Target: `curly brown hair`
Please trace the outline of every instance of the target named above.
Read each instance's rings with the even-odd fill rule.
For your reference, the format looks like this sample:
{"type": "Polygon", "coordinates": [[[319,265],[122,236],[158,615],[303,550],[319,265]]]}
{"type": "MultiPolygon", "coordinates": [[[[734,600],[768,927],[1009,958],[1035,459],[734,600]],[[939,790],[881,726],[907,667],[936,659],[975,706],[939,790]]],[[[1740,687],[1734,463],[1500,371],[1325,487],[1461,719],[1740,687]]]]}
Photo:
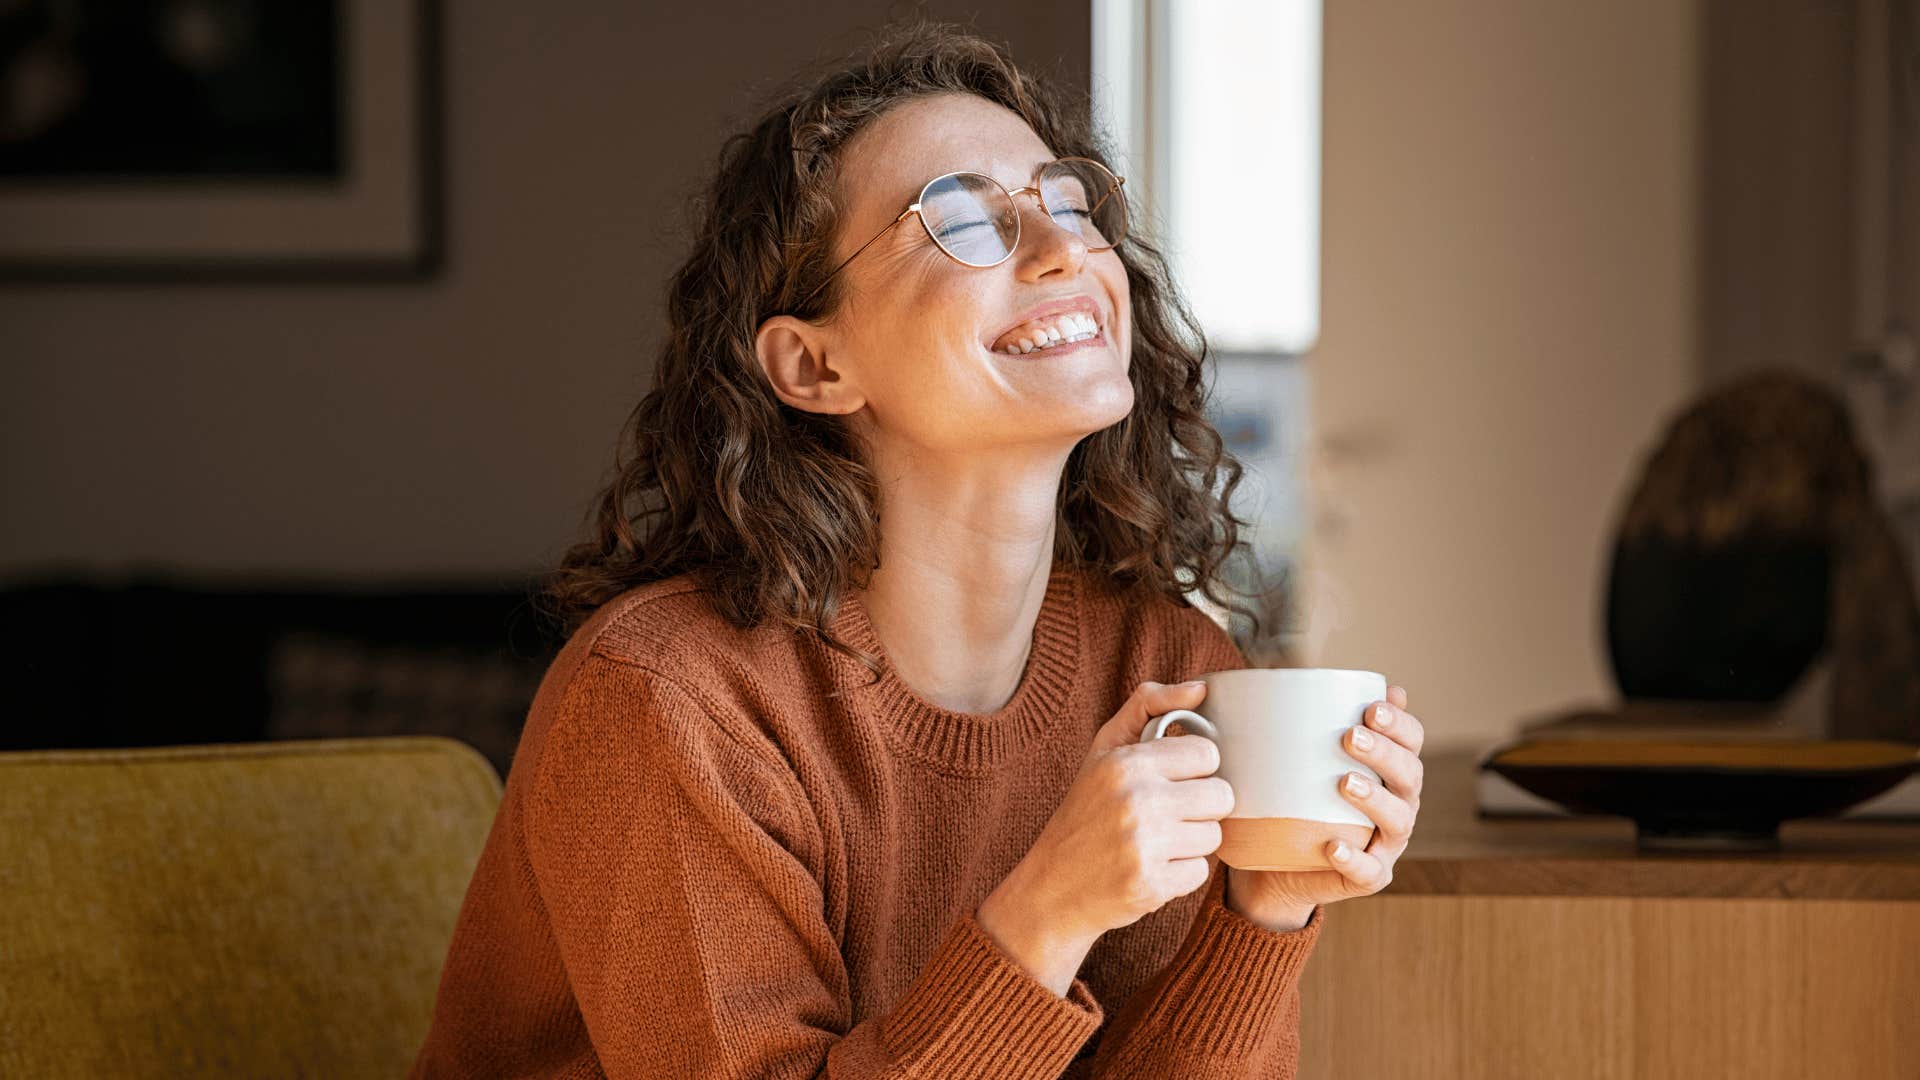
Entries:
{"type": "MultiPolygon", "coordinates": [[[[920,18],[883,29],[866,53],[788,94],[721,150],[718,172],[698,198],[700,222],[690,253],[669,282],[669,332],[649,390],[623,427],[613,476],[591,509],[589,532],[540,583],[539,606],[569,634],[605,601],[638,585],[687,572],[697,574],[722,616],[743,629],[772,617],[797,631],[810,630],[878,675],[878,659],[833,638],[827,630],[847,587],[864,587],[879,558],[878,486],[844,417],[787,407],[772,391],[755,356],[755,335],[763,320],[780,312],[811,320],[831,316],[843,301],[843,275],[802,306],[798,303],[832,270],[833,239],[844,212],[836,169],[842,147],[876,117],[907,101],[948,92],[976,95],[1018,113],[1054,154],[1112,161],[1104,138],[1092,129],[1086,92],[1071,95],[1018,69],[1003,48],[955,25],[920,18]]],[[[1218,571],[1244,542],[1228,505],[1242,472],[1204,413],[1205,336],[1172,284],[1165,259],[1136,222],[1116,250],[1130,282],[1134,332],[1130,376],[1136,396],[1129,417],[1082,440],[1069,455],[1058,497],[1054,558],[1073,566],[1100,566],[1121,594],[1150,591],[1179,601],[1195,587],[1213,603],[1260,619],[1251,608],[1222,599],[1218,571]]]]}

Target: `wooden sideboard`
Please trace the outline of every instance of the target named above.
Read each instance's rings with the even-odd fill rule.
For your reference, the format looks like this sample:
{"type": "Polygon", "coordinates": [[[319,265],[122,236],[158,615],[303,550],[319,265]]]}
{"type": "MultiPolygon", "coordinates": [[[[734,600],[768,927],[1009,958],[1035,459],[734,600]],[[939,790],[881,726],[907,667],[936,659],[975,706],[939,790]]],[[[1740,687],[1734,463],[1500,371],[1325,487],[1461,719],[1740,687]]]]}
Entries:
{"type": "Polygon", "coordinates": [[[1651,1080],[1658,1078],[1920,1079],[1920,822],[1800,821],[1784,825],[1780,852],[1732,855],[1638,853],[1631,823],[1624,818],[1480,819],[1475,805],[1473,752],[1429,752],[1422,810],[1411,845],[1383,893],[1334,905],[1302,981],[1302,1079],[1651,1080]]]}

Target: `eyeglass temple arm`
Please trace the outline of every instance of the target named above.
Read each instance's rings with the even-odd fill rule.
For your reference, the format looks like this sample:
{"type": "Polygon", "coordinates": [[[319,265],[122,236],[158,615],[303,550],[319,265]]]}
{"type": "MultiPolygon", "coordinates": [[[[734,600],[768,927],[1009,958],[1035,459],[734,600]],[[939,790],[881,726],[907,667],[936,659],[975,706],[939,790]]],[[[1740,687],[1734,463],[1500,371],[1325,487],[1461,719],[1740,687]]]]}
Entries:
{"type": "Polygon", "coordinates": [[[796,305],[797,309],[802,308],[842,270],[867,248],[908,217],[920,211],[922,203],[915,202],[869,240],[832,270],[821,283],[796,305]]]}

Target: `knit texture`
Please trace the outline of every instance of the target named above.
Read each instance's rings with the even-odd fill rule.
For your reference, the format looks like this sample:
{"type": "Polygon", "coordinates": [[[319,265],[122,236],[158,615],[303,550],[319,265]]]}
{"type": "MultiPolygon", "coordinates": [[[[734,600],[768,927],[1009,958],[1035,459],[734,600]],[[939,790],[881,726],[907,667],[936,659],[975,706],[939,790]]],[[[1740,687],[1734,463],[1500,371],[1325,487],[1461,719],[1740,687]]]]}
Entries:
{"type": "Polygon", "coordinates": [[[990,714],[957,713],[926,700],[896,676],[855,591],[828,623],[836,636],[882,659],[882,678],[812,637],[769,625],[740,631],[720,617],[690,574],[635,588],[600,608],[552,662],[533,704],[494,824],[459,913],[427,1037],[411,1076],[969,1078],[1294,1077],[1298,1055],[1299,977],[1325,920],[1321,908],[1296,932],[1267,931],[1224,907],[1225,867],[1216,863],[1208,885],[1098,940],[1065,997],[1055,995],[1004,954],[974,921],[975,909],[1029,849],[1070,786],[1094,734],[1143,679],[1170,682],[1247,665],[1230,637],[1200,610],[1165,598],[1125,602],[1098,572],[1054,563],[1025,671],[1012,699],[990,714]]]}

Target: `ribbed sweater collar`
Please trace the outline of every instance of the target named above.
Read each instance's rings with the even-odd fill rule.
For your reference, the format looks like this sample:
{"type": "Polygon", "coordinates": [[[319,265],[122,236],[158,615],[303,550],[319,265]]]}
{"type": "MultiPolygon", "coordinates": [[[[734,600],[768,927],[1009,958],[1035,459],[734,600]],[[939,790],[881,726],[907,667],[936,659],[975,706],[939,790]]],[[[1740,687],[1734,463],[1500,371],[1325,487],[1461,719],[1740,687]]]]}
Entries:
{"type": "Polygon", "coordinates": [[[1046,729],[1057,726],[1068,713],[1084,648],[1081,635],[1083,586],[1077,571],[1057,559],[1053,563],[1034,630],[1026,668],[1014,694],[1001,708],[989,713],[965,713],[944,708],[922,697],[901,679],[872,625],[861,589],[850,589],[828,627],[837,638],[877,658],[882,670],[878,683],[868,686],[872,673],[855,659],[836,654],[852,699],[875,711],[898,751],[949,771],[974,772],[990,770],[1046,729]]]}

